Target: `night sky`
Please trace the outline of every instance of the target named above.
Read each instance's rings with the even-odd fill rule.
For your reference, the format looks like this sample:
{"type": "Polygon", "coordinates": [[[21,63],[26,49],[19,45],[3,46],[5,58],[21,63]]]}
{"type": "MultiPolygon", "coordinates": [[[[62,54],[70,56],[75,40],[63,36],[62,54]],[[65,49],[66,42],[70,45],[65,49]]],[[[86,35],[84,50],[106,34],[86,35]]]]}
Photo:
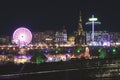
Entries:
{"type": "Polygon", "coordinates": [[[18,0],[2,0],[4,1],[0,1],[0,35],[12,35],[13,31],[19,27],[23,26],[28,28],[33,32],[43,31],[50,30],[54,30],[56,31],[62,29],[63,25],[67,29],[68,33],[72,33],[73,31],[77,30],[77,27],[79,18],[80,10],[82,11],[82,15],[83,23],[84,30],[91,30],[91,26],[86,26],[85,23],[86,22],[89,20],[87,19],[93,15],[91,14],[94,14],[102,24],[100,25],[96,25],[95,30],[101,30],[116,31],[120,31],[119,26],[120,28],[120,6],[119,2],[114,2],[117,0],[31,0],[18,0]]]}

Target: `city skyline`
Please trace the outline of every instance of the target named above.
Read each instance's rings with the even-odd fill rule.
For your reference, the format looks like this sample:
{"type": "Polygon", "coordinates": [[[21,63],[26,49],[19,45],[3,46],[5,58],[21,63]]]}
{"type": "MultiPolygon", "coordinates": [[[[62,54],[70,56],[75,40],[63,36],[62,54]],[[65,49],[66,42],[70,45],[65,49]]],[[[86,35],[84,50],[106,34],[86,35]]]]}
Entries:
{"type": "Polygon", "coordinates": [[[118,26],[119,28],[119,21],[120,17],[119,4],[116,3],[118,2],[108,1],[98,1],[94,0],[90,1],[85,0],[73,1],[58,1],[52,0],[54,1],[27,1],[29,2],[25,1],[10,1],[6,2],[1,1],[0,6],[1,13],[0,14],[0,35],[9,35],[11,36],[15,29],[22,26],[25,27],[29,28],[32,32],[44,31],[49,30],[57,30],[61,29],[64,25],[67,30],[69,34],[70,33],[74,31],[77,31],[79,18],[80,14],[80,10],[82,11],[82,15],[83,25],[84,30],[91,30],[91,28],[86,26],[85,23],[86,22],[88,21],[88,17],[89,18],[94,14],[102,24],[97,27],[95,27],[95,30],[102,30],[115,31],[119,31],[118,26]]]}

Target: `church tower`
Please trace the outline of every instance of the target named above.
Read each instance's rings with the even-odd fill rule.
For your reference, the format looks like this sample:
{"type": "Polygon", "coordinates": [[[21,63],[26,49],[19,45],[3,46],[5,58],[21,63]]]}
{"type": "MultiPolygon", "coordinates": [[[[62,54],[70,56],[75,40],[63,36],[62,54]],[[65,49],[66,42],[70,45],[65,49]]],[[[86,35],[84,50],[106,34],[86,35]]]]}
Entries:
{"type": "Polygon", "coordinates": [[[78,45],[82,45],[86,43],[85,34],[83,30],[82,21],[82,17],[81,12],[80,10],[80,15],[78,24],[78,28],[75,40],[75,44],[78,45]]]}

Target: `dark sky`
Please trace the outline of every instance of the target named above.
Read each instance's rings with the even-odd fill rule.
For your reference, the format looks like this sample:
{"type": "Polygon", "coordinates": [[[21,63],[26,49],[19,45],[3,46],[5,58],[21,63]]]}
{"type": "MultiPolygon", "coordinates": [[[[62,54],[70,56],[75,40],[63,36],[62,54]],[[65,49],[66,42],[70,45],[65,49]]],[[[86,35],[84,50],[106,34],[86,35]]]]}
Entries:
{"type": "Polygon", "coordinates": [[[38,31],[53,30],[58,30],[65,26],[65,27],[69,33],[71,33],[75,30],[77,30],[79,15],[80,10],[82,11],[82,15],[83,23],[84,30],[91,30],[90,27],[92,26],[87,26],[86,27],[85,22],[87,22],[89,17],[93,14],[97,17],[102,24],[100,25],[96,25],[96,30],[104,30],[115,31],[119,31],[120,33],[119,26],[120,28],[119,22],[120,24],[120,6],[119,2],[114,2],[117,0],[22,0],[2,0],[0,2],[0,35],[12,35],[13,31],[19,27],[23,26],[28,28],[32,31],[34,32],[38,31]]]}

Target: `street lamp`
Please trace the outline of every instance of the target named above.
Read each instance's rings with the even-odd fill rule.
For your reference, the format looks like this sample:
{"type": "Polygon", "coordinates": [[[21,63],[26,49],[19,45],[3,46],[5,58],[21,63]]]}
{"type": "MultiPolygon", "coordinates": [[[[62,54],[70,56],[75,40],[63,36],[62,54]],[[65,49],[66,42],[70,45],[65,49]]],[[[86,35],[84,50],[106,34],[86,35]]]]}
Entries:
{"type": "Polygon", "coordinates": [[[94,43],[94,24],[100,24],[102,23],[97,21],[98,19],[93,16],[95,15],[92,15],[92,18],[87,19],[90,21],[85,23],[87,24],[85,25],[92,24],[92,43],[94,43]]]}

